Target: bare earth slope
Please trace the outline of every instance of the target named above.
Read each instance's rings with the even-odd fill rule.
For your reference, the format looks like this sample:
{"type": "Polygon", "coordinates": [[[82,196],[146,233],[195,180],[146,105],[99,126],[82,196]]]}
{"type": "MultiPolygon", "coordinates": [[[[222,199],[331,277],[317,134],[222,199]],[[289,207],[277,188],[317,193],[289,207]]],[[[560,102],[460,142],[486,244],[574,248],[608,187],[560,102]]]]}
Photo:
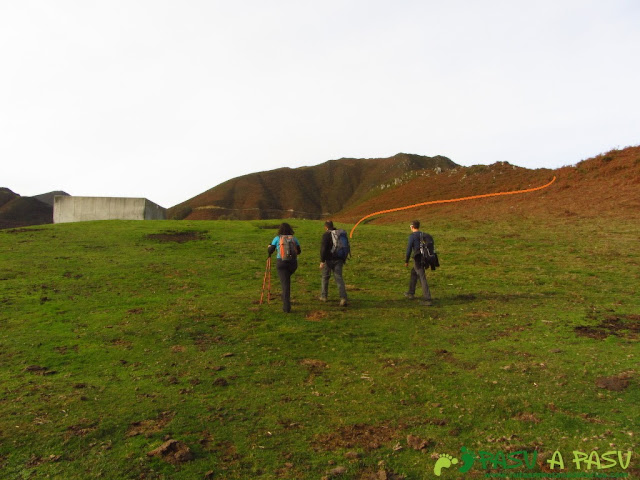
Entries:
{"type": "Polygon", "coordinates": [[[440,173],[426,172],[406,183],[350,208],[346,208],[336,216],[337,220],[354,223],[366,215],[377,211],[430,201],[533,188],[548,183],[555,175],[558,179],[548,188],[535,192],[518,195],[501,196],[455,203],[425,206],[374,217],[371,221],[382,223],[413,217],[425,219],[432,217],[445,217],[476,219],[497,218],[515,214],[522,217],[533,217],[541,215],[594,217],[602,215],[640,219],[640,147],[629,147],[621,150],[615,150],[581,162],[574,166],[564,167],[555,170],[545,169],[530,170],[501,162],[488,166],[461,167],[440,173]]]}

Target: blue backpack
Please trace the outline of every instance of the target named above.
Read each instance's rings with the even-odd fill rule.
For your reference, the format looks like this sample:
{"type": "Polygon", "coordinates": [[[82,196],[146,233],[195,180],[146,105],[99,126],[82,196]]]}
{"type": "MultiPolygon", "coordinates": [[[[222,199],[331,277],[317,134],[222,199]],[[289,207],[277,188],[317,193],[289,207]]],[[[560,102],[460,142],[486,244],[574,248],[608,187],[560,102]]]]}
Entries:
{"type": "Polygon", "coordinates": [[[340,259],[346,261],[347,257],[350,256],[350,247],[348,237],[346,231],[343,229],[336,229],[332,230],[331,229],[332,247],[331,251],[333,258],[340,259]]]}

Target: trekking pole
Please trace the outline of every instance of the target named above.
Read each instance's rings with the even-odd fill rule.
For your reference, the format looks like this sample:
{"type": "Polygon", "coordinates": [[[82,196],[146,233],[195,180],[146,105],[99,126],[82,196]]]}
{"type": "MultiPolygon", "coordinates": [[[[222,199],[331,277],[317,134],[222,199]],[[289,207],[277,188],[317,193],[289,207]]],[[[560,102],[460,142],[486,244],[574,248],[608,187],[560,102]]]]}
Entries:
{"type": "Polygon", "coordinates": [[[271,277],[271,259],[270,255],[267,259],[265,272],[263,280],[261,297],[260,298],[260,306],[263,302],[265,287],[265,283],[267,286],[267,303],[270,304],[271,277]]]}

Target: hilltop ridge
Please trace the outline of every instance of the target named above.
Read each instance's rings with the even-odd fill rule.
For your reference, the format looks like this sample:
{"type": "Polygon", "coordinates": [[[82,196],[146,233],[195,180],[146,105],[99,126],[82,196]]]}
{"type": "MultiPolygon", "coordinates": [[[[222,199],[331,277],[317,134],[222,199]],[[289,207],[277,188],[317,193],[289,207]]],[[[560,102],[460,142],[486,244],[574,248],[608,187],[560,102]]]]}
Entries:
{"type": "MultiPolygon", "coordinates": [[[[423,218],[442,216],[485,220],[509,215],[528,216],[549,215],[559,217],[583,216],[592,217],[603,215],[618,217],[640,218],[640,197],[637,193],[640,182],[640,145],[616,149],[559,169],[529,169],[502,162],[487,165],[461,166],[441,155],[432,157],[403,153],[386,158],[357,159],[345,158],[330,160],[319,165],[294,168],[281,168],[240,176],[222,183],[168,210],[169,218],[194,220],[239,219],[243,220],[293,218],[321,219],[330,217],[338,221],[352,223],[373,212],[417,203],[499,192],[527,189],[547,184],[555,175],[558,180],[548,189],[526,194],[473,200],[465,203],[432,205],[374,217],[367,221],[384,223],[405,219],[407,215],[423,218]]],[[[11,228],[50,223],[53,219],[52,197],[66,192],[53,192],[32,197],[22,197],[7,188],[0,188],[0,228],[11,228]]]]}
{"type": "Polygon", "coordinates": [[[331,215],[360,202],[384,188],[403,183],[423,171],[430,169],[441,171],[459,167],[445,156],[430,157],[412,154],[400,153],[388,158],[361,159],[345,158],[328,161],[316,166],[293,168],[283,168],[249,174],[229,180],[168,210],[169,218],[188,219],[228,219],[286,218],[291,217],[317,219],[331,215]]]}

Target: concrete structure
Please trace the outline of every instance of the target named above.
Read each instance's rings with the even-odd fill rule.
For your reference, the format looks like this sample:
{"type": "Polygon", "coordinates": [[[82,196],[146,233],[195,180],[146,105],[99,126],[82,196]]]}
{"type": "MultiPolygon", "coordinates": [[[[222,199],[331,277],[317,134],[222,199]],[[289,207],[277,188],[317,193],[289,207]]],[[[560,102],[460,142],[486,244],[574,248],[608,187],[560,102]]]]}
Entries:
{"type": "Polygon", "coordinates": [[[62,223],[101,220],[161,220],[166,219],[166,209],[144,198],[105,197],[54,196],[53,223],[62,223]]]}

